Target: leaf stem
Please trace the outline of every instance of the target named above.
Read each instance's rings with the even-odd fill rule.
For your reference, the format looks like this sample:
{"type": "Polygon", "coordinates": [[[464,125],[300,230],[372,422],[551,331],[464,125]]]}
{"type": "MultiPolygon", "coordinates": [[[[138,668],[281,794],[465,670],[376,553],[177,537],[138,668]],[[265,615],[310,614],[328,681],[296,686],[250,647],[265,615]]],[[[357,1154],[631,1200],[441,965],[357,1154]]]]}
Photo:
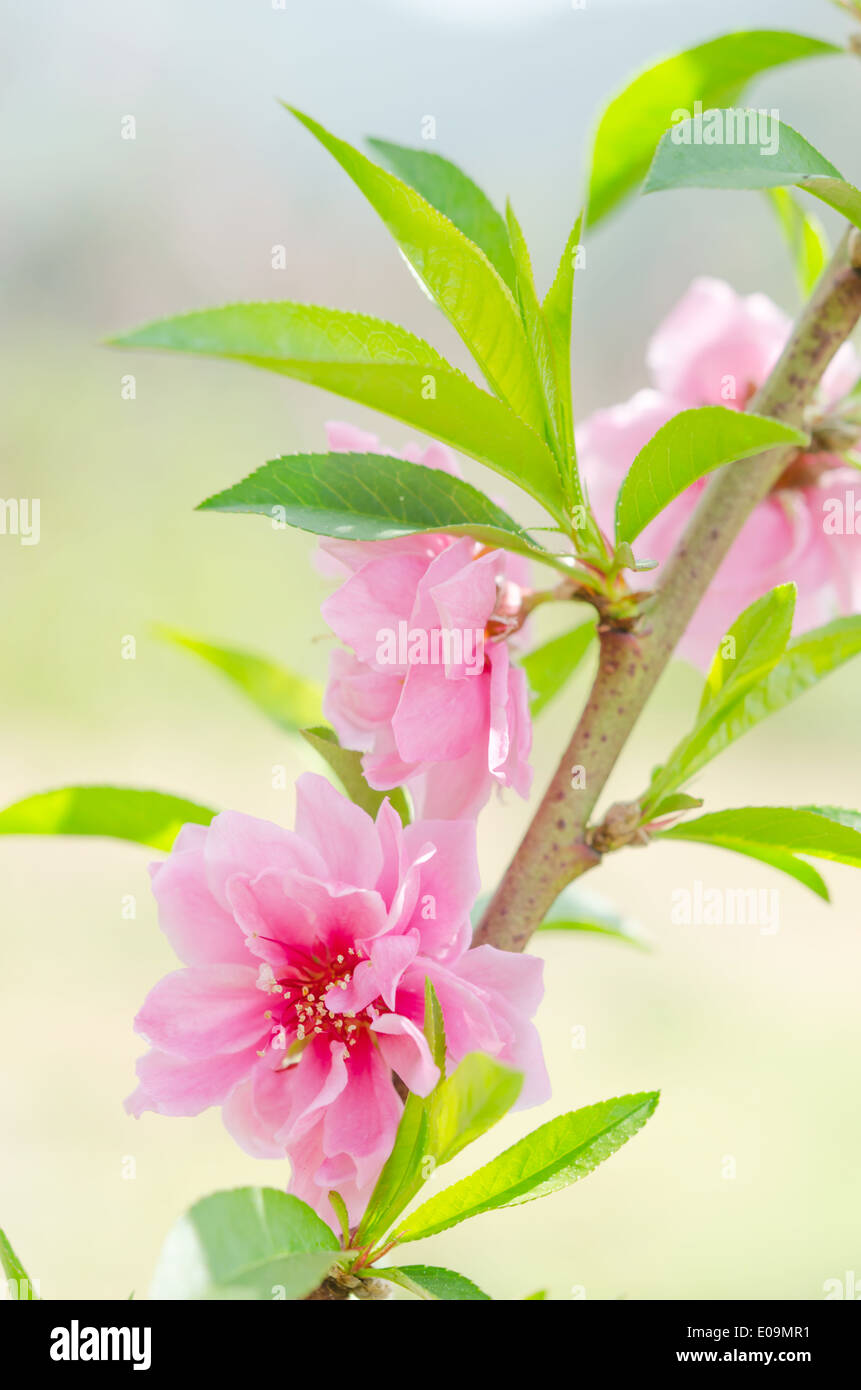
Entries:
{"type": "MultiPolygon", "coordinates": [[[[664,570],[660,590],[630,633],[608,626],[600,633],[600,665],[585,708],[553,778],[480,924],[474,944],[489,943],[507,950],[522,950],[563,887],[601,862],[601,855],[586,840],[589,817],[656,683],[718,569],[755,506],[765,498],[796,452],[790,445],[721,468],[711,480],[664,570]]],[[[800,427],[826,369],[861,317],[861,235],[854,227],[846,234],[804,308],[784,350],[768,379],[749,404],[749,409],[800,427]]]]}

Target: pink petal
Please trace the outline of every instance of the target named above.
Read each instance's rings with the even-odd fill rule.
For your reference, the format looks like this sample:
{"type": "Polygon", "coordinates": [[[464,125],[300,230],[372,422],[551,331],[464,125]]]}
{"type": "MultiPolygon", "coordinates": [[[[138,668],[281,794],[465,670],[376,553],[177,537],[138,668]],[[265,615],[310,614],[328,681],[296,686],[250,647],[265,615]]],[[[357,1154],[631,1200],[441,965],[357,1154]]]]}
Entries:
{"type": "Polygon", "coordinates": [[[346,1063],[348,1048],[340,1042],[329,1042],[323,1035],[312,1038],[303,1051],[292,1077],[290,1116],[277,1135],[277,1140],[290,1148],[303,1138],[347,1087],[350,1077],[346,1063]]]}
{"type": "Polygon", "coordinates": [[[203,1059],[218,1054],[240,1052],[260,1045],[269,1030],[265,1016],[266,996],[256,989],[257,972],[253,966],[211,965],[190,967],[168,974],[151,990],[135,1020],[135,1029],[158,1049],[188,1059],[203,1059]]]}
{"type": "Polygon", "coordinates": [[[339,648],[332,652],[329,677],[324,698],[323,712],[334,728],[343,746],[362,751],[370,751],[374,748],[376,732],[390,724],[401,695],[402,677],[394,673],[382,673],[361,662],[350,652],[339,648]]]}
{"type": "MultiPolygon", "coordinates": [[[[223,1105],[222,1119],[231,1136],[245,1152],[257,1159],[285,1158],[285,1149],[274,1141],[272,1127],[263,1120],[254,1103],[254,1081],[253,1076],[241,1082],[232,1092],[223,1105]]],[[[276,1073],[266,1072],[272,1077],[276,1073]]]]}
{"type": "Polygon", "coordinates": [[[424,1017],[425,978],[430,978],[439,999],[444,1019],[448,1055],[456,1062],[471,1051],[485,1052],[492,1056],[497,1055],[510,1037],[511,1029],[505,1023],[502,1035],[496,1026],[501,1020],[493,1015],[482,992],[474,987],[471,981],[461,979],[456,969],[440,965],[427,957],[420,957],[405,975],[398,996],[398,1013],[412,1018],[417,1025],[424,1017]]]}
{"type": "Polygon", "coordinates": [[[512,1006],[530,1018],[541,1003],[544,993],[543,973],[544,960],[528,954],[503,951],[488,945],[483,945],[467,951],[456,967],[457,975],[487,992],[495,992],[507,999],[512,1006]]]}
{"type": "Polygon", "coordinates": [[[412,762],[444,762],[467,755],[475,740],[484,738],[488,717],[489,693],[489,676],[485,675],[449,680],[443,666],[412,665],[405,680],[401,699],[392,722],[398,752],[404,760],[412,762]]]}
{"type": "Polygon", "coordinates": [[[227,883],[236,872],[251,879],[266,869],[292,870],[325,877],[324,860],[298,835],[270,822],[236,812],[227,811],[217,815],[209,828],[205,849],[207,880],[212,894],[223,907],[228,907],[227,883]]]}
{"type": "Polygon", "coordinates": [[[374,888],[382,869],[382,850],[374,822],[366,812],[335,791],[326,778],[306,772],[296,782],[296,832],[317,850],[328,871],[320,876],[362,888],[374,888]]]}
{"type": "Polygon", "coordinates": [[[357,1183],[361,1186],[375,1179],[392,1148],[402,1106],[392,1084],[390,1070],[370,1041],[365,1037],[350,1051],[349,1064],[350,1084],[327,1106],[323,1123],[323,1147],[328,1158],[347,1153],[355,1164],[357,1183]]]}
{"type": "Polygon", "coordinates": [[[764,294],[754,294],[742,299],[726,282],[704,277],[697,280],[661,324],[649,344],[647,359],[657,389],[690,405],[724,404],[743,409],[751,389],[762,384],[781,351],[792,323],[764,294]],[[736,398],[728,400],[724,386],[728,377],[733,377],[736,398]]]}
{"type": "Polygon", "coordinates": [[[381,453],[378,436],[346,422],[328,421],[324,426],[329,449],[334,452],[381,453]]]}
{"type": "Polygon", "coordinates": [[[385,935],[369,945],[370,959],[359,964],[345,990],[335,985],[325,997],[326,1006],[335,1013],[359,1012],[382,996],[389,1009],[394,1007],[395,994],[404,972],[416,957],[419,946],[419,932],[411,932],[407,935],[385,935]]]}
{"type": "Polygon", "coordinates": [[[464,756],[454,761],[425,765],[416,776],[410,779],[409,786],[418,818],[463,820],[475,818],[486,803],[495,784],[489,771],[487,737],[477,740],[464,756]]]}
{"type": "Polygon", "coordinates": [[[406,925],[420,933],[422,954],[445,960],[453,953],[460,954],[468,945],[471,937],[470,912],[480,888],[475,825],[473,821],[423,820],[407,827],[404,832],[403,847],[405,862],[420,858],[418,898],[413,912],[406,925]],[[435,846],[436,852],[431,858],[422,854],[426,841],[435,846]]]}
{"type": "Polygon", "coordinates": [[[242,936],[231,914],[215,901],[207,884],[204,854],[208,831],[206,827],[191,824],[182,827],[168,859],[150,866],[153,890],[159,909],[159,924],[179,958],[189,965],[199,965],[217,962],[243,962],[247,959],[242,936]]]}
{"type": "MultiPolygon", "coordinates": [[[[407,553],[378,558],[368,557],[367,562],[324,602],[321,609],[324,618],[342,642],[354,650],[359,659],[379,668],[379,655],[384,633],[389,632],[397,633],[400,621],[409,625],[416,589],[428,566],[427,559],[421,554],[407,553]]],[[[384,673],[401,669],[393,664],[384,673]]]]}
{"type": "Polygon", "coordinates": [[[380,1053],[387,1066],[397,1073],[410,1091],[420,1096],[427,1096],[433,1089],[439,1079],[439,1069],[433,1061],[427,1041],[421,1029],[409,1018],[392,1013],[379,1016],[370,1027],[377,1037],[380,1053]]]}
{"type": "Polygon", "coordinates": [[[210,1106],[223,1103],[237,1084],[248,1074],[256,1061],[256,1053],[251,1050],[190,1061],[152,1050],[137,1060],[136,1069],[140,1084],[134,1093],[125,1102],[126,1111],[136,1116],[148,1110],[170,1116],[195,1116],[210,1106]]]}

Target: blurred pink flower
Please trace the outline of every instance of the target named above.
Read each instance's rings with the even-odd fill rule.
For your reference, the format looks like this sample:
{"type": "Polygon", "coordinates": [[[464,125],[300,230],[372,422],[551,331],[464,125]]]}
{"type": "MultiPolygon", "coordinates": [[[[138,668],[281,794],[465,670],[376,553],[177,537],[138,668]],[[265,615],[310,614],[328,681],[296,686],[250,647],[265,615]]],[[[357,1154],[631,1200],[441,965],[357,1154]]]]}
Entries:
{"type": "Polygon", "coordinates": [[[537,1033],[530,1022],[542,995],[542,961],[484,946],[472,950],[469,911],[479,888],[474,822],[424,821],[404,828],[387,800],[374,821],[316,774],[298,779],[296,831],[231,811],[217,815],[209,827],[184,825],[169,857],[151,869],[162,929],[185,967],[162,978],[145,1000],[134,1025],[153,1047],[137,1064],[140,1085],[126,1103],[128,1111],[190,1116],[220,1104],[228,1130],[243,1148],[257,1157],[291,1158],[292,1190],[331,1222],[330,1189],[338,1190],[357,1221],[391,1148],[403,1105],[392,1084],[392,1070],[417,1094],[427,1095],[439,1077],[422,1030],[426,976],[432,980],[443,1010],[450,1064],[474,1050],[490,1054],[526,1073],[521,1105],[545,1100],[549,1089],[537,1033]]]}
{"type": "MultiPolygon", "coordinates": [[[[667,420],[684,409],[711,404],[743,409],[780,354],[791,328],[790,320],[762,293],[742,298],[722,280],[698,278],[654,334],[646,357],[654,387],[637,392],[628,402],[594,412],[578,430],[578,453],[593,507],[604,530],[612,535],[615,498],[622,480],[637,453],[667,420]]],[[[775,585],[791,580],[797,583],[796,630],[804,630],[830,619],[838,608],[852,611],[861,597],[861,551],[854,535],[834,535],[822,525],[824,503],[858,476],[835,456],[804,455],[752,514],[717,573],[678,650],[696,664],[707,668],[721,639],[740,611],[775,585]]],[[[637,556],[662,561],[670,554],[707,481],[701,480],[691,486],[645,529],[636,546],[637,556]]],[[[848,393],[861,373],[861,363],[849,344],[842,346],[822,380],[821,404],[830,407],[848,393]]]]}
{"type": "MultiPolygon", "coordinates": [[[[495,785],[510,786],[525,797],[531,785],[531,728],[525,672],[511,665],[507,639],[520,627],[522,594],[529,581],[527,561],[500,549],[489,551],[470,538],[436,533],[372,542],[323,540],[325,571],[347,578],[322,607],[323,616],[348,650],[333,653],[324,710],[344,746],[364,752],[363,766],[368,782],[378,790],[408,784],[418,815],[446,818],[475,817],[495,785]]],[[[346,424],[327,426],[329,446],[335,451],[382,452],[376,438],[346,424]]],[[[452,455],[438,444],[421,451],[408,444],[400,456],[453,474],[457,471],[452,455]]]]}

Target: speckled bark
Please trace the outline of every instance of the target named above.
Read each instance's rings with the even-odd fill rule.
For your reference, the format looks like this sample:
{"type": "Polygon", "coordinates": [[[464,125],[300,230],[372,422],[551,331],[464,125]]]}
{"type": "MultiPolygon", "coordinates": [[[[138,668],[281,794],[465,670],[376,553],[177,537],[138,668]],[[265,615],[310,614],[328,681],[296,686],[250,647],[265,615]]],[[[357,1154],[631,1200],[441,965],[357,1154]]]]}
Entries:
{"type": "MultiPolygon", "coordinates": [[[[635,636],[612,631],[602,636],[598,673],[589,699],[554,777],[510,865],[486,911],[475,944],[490,943],[508,950],[522,950],[558,894],[568,883],[600,862],[600,856],[584,842],[584,833],[598,797],[651,692],[720,565],[753,508],[766,496],[791,460],[794,450],[783,448],[725,467],[711,480],[674,553],[664,567],[660,591],[635,636]],[[585,768],[585,787],[572,786],[572,768],[585,768]]],[[[861,317],[861,236],[854,229],[845,237],[802,314],[782,356],[748,408],[800,427],[824,372],[861,317]]]]}

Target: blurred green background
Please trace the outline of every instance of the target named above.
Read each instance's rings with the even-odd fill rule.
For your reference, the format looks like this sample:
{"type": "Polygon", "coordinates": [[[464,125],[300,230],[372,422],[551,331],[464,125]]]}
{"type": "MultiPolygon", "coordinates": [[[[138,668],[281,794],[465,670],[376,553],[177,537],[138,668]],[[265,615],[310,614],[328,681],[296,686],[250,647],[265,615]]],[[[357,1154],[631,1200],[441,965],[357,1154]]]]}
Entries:
{"type": "MultiPolygon", "coordinates": [[[[250,518],[195,515],[194,504],[280,452],[321,447],[327,417],[379,427],[389,446],[403,443],[406,431],[300,385],[230,365],[117,353],[99,346],[104,336],[156,315],[238,299],[297,298],[378,313],[406,323],[466,365],[462,348],[416,288],[383,229],[349,181],[274,101],[286,97],[352,140],[371,133],[418,145],[423,116],[436,118],[437,149],[463,163],[498,200],[511,193],[545,285],[576,211],[587,133],[597,107],[638,65],[731,28],[781,25],[840,38],[846,26],[826,0],[698,0],[668,3],[548,0],[321,0],[274,9],[267,0],[82,0],[74,6],[22,0],[3,7],[4,226],[1,495],[41,498],[41,544],[0,537],[3,801],[77,780],[150,786],[291,823],[292,792],[272,790],[273,764],[298,774],[308,761],[210,671],[149,636],[155,620],[268,654],[322,678],[330,649],[309,539],[250,518]],[[120,377],[135,373],[136,400],[121,400],[120,377]],[[286,246],[287,269],[271,269],[272,246],[286,246]],[[136,117],[137,140],[120,139],[124,116],[136,117]],[[136,637],[136,660],[120,657],[125,636],[136,637]]],[[[648,1128],[598,1173],[564,1194],[453,1230],[411,1255],[460,1269],[501,1298],[547,1287],[554,1298],[822,1298],[824,1281],[861,1267],[858,1185],[858,887],[850,869],[830,868],[831,908],[764,866],[691,844],[616,855],[588,883],[641,921],[655,943],[649,954],[594,937],[541,938],[548,988],[540,1020],[556,1093],[545,1110],[515,1116],[451,1166],[463,1173],[551,1114],[627,1090],[661,1086],[664,1100],[648,1128]],[[699,879],[707,886],[780,888],[780,931],[670,925],[671,892],[699,879]]],[[[218,1186],[286,1180],[286,1169],[243,1156],[212,1112],[196,1120],[128,1119],[122,1108],[140,1046],[130,1022],[146,991],[175,962],[157,929],[143,850],[117,843],[10,839],[0,843],[3,914],[0,1015],[2,1033],[0,1219],[45,1297],[143,1295],[165,1230],[189,1202],[218,1186]],[[121,915],[126,894],[137,900],[134,921],[121,915]]],[[[687,193],[635,202],[590,242],[577,290],[576,392],[581,416],[644,385],[643,351],[650,330],[699,272],[721,275],[745,292],[763,288],[791,312],[797,303],[788,261],[760,197],[687,193]]],[[[699,780],[709,805],[825,803],[859,805],[858,664],[736,746],[699,780]]],[[[793,67],[752,89],[857,181],[861,73],[849,58],[793,67]]],[[[677,664],[644,719],[609,793],[634,795],[696,704],[696,674],[677,664]]],[[[478,828],[486,885],[493,885],[523,830],[528,809],[511,796],[486,811],[478,828]]],[[[582,680],[541,719],[535,755],[539,793],[584,696],[582,680]]]]}

